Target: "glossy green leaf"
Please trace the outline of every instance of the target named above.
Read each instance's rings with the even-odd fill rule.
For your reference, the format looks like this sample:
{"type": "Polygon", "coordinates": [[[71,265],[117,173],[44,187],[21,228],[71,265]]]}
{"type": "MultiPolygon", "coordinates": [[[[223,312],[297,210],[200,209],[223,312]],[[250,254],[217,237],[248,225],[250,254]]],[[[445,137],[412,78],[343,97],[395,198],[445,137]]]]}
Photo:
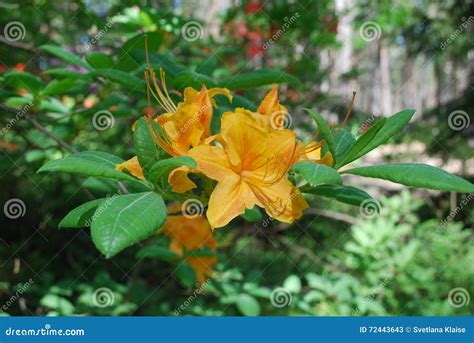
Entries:
{"type": "Polygon", "coordinates": [[[2,86],[6,86],[17,89],[25,89],[29,92],[35,94],[39,93],[44,87],[43,82],[37,77],[32,74],[25,72],[9,71],[4,74],[5,82],[6,84],[2,86]]]}
{"type": "Polygon", "coordinates": [[[301,82],[294,76],[287,73],[283,71],[275,70],[262,69],[256,71],[246,72],[227,78],[218,82],[218,87],[227,88],[231,90],[247,89],[254,88],[266,85],[286,83],[295,84],[300,84],[301,82]]]}
{"type": "Polygon", "coordinates": [[[146,87],[144,79],[143,80],[134,76],[129,73],[114,69],[97,69],[89,73],[92,75],[104,77],[112,81],[122,85],[129,88],[130,93],[133,90],[145,91],[146,87]]]}
{"type": "Polygon", "coordinates": [[[104,53],[100,52],[91,52],[93,53],[89,53],[86,57],[87,62],[93,67],[98,69],[103,68],[109,68],[113,67],[113,61],[112,57],[109,56],[104,53]]]}
{"type": "MultiPolygon", "coordinates": [[[[151,128],[148,128],[147,124],[144,118],[140,118],[136,123],[135,130],[133,135],[134,141],[134,146],[138,159],[146,177],[148,176],[152,166],[159,161],[160,157],[160,149],[157,145],[152,137],[150,132],[151,128]]],[[[152,125],[155,125],[154,121],[152,125]]]]}
{"type": "Polygon", "coordinates": [[[42,92],[43,95],[48,96],[54,95],[69,94],[80,89],[82,87],[86,86],[86,81],[73,78],[65,78],[63,79],[57,79],[50,82],[42,92]]]}
{"type": "Polygon", "coordinates": [[[94,242],[99,251],[109,258],[115,255],[127,247],[149,237],[153,234],[165,223],[167,214],[166,206],[161,196],[153,192],[138,193],[122,195],[118,195],[110,199],[99,206],[94,214],[95,218],[92,223],[91,228],[91,234],[94,242]]]}
{"type": "Polygon", "coordinates": [[[256,205],[254,208],[250,209],[246,208],[244,213],[240,216],[244,219],[249,222],[256,222],[262,220],[262,215],[258,207],[256,205]]]}
{"type": "Polygon", "coordinates": [[[356,141],[354,137],[351,133],[344,129],[337,129],[333,135],[333,139],[335,150],[335,161],[339,161],[355,143],[356,141]]]}
{"type": "Polygon", "coordinates": [[[187,87],[191,87],[195,89],[200,90],[204,84],[208,88],[216,87],[214,80],[206,75],[186,70],[179,73],[176,77],[173,82],[173,86],[179,90],[183,90],[187,87]]]}
{"type": "Polygon", "coordinates": [[[196,168],[197,166],[195,161],[193,158],[186,156],[180,156],[178,157],[174,157],[159,161],[152,166],[150,173],[150,181],[155,183],[161,180],[167,180],[168,176],[172,170],[182,166],[187,166],[191,168],[196,168]]]}
{"type": "Polygon", "coordinates": [[[85,203],[79,206],[68,213],[62,220],[59,224],[59,228],[73,228],[90,227],[91,223],[94,213],[98,207],[105,199],[97,199],[85,203]]]}
{"type": "Polygon", "coordinates": [[[334,199],[340,202],[356,206],[358,206],[365,201],[372,200],[372,197],[366,192],[362,190],[355,187],[350,186],[338,185],[321,185],[313,188],[305,187],[300,190],[305,193],[313,194],[334,199]]]}
{"type": "Polygon", "coordinates": [[[331,131],[325,119],[317,112],[313,110],[309,109],[304,109],[306,112],[310,114],[315,121],[322,136],[326,142],[328,146],[329,150],[334,158],[336,157],[336,152],[331,131]]]}
{"type": "Polygon", "coordinates": [[[355,143],[352,146],[336,164],[334,169],[339,169],[340,167],[345,165],[359,158],[365,154],[367,150],[367,146],[371,143],[374,138],[383,127],[385,125],[387,118],[382,118],[372,127],[365,133],[359,137],[355,143]]]}
{"type": "Polygon", "coordinates": [[[153,32],[140,33],[132,37],[121,47],[115,68],[128,72],[137,69],[141,63],[145,61],[145,36],[147,36],[147,41],[149,52],[152,53],[158,50],[162,43],[164,36],[162,31],[153,32]]]}
{"type": "Polygon", "coordinates": [[[261,310],[259,302],[253,297],[247,294],[240,294],[236,299],[236,303],[237,307],[242,314],[246,316],[257,316],[259,315],[261,310]]]}
{"type": "Polygon", "coordinates": [[[323,184],[342,184],[342,179],[338,172],[331,168],[325,165],[309,161],[303,161],[295,164],[291,169],[292,170],[303,177],[310,185],[315,186],[323,184]]]}
{"type": "Polygon", "coordinates": [[[61,159],[49,161],[40,168],[37,172],[61,172],[77,174],[85,176],[92,176],[108,178],[119,180],[141,182],[132,176],[123,172],[117,171],[115,168],[117,164],[124,162],[124,160],[116,156],[104,152],[90,151],[86,151],[74,154],[73,154],[61,159]]]}
{"type": "Polygon", "coordinates": [[[290,275],[284,280],[283,287],[292,293],[297,294],[301,292],[302,286],[300,278],[296,275],[290,275]]]}
{"type": "Polygon", "coordinates": [[[136,254],[137,258],[151,258],[166,261],[172,261],[177,259],[181,256],[167,248],[159,246],[149,246],[141,249],[136,254]]]}
{"type": "Polygon", "coordinates": [[[43,45],[39,48],[51,54],[56,56],[70,64],[82,67],[91,70],[92,68],[89,64],[76,55],[59,47],[50,45],[43,45]]]}
{"type": "Polygon", "coordinates": [[[383,179],[408,186],[419,188],[425,188],[437,190],[449,191],[463,193],[474,193],[474,184],[457,176],[435,167],[423,164],[411,163],[400,163],[396,164],[387,164],[376,166],[370,166],[351,169],[343,171],[343,173],[357,175],[367,177],[383,179]]]}
{"type": "Polygon", "coordinates": [[[184,262],[179,263],[179,264],[175,270],[175,274],[176,276],[183,285],[188,288],[192,288],[195,286],[196,282],[196,275],[194,271],[188,263],[184,262]]]}
{"type": "Polygon", "coordinates": [[[388,142],[393,136],[397,133],[410,121],[414,114],[415,110],[408,109],[397,113],[395,115],[388,117],[385,124],[381,129],[369,143],[363,148],[361,152],[361,156],[365,155],[377,147],[388,142]]]}

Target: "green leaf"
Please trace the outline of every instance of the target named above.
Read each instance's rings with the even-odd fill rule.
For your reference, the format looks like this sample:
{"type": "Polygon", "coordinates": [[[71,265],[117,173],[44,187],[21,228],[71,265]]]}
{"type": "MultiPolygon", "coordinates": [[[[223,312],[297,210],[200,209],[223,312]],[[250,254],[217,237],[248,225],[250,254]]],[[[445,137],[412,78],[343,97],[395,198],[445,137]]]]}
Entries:
{"type": "Polygon", "coordinates": [[[73,315],[75,308],[73,304],[66,298],[55,294],[45,294],[40,300],[40,305],[57,311],[61,315],[69,316],[73,315]]]}
{"type": "Polygon", "coordinates": [[[91,221],[95,211],[102,202],[107,199],[97,199],[85,203],[79,206],[73,210],[68,213],[62,220],[59,224],[59,228],[75,228],[88,227],[91,225],[91,221]]]}
{"type": "MultiPolygon", "coordinates": [[[[134,134],[133,136],[134,140],[134,147],[137,154],[138,159],[146,177],[149,175],[151,168],[155,163],[159,161],[160,157],[160,149],[157,145],[152,137],[150,132],[151,128],[148,128],[144,118],[140,118],[136,123],[134,134]]],[[[155,125],[154,120],[151,124],[155,125]]]]}
{"type": "Polygon", "coordinates": [[[343,166],[359,158],[365,154],[367,150],[366,146],[367,147],[372,141],[377,134],[384,126],[387,120],[386,118],[382,118],[372,127],[365,133],[359,137],[349,150],[344,155],[341,160],[336,163],[335,169],[338,169],[343,166]]]}
{"type": "Polygon", "coordinates": [[[242,314],[246,316],[257,316],[259,315],[261,310],[259,302],[253,297],[247,294],[240,294],[236,299],[236,303],[237,307],[242,314]]]}
{"type": "Polygon", "coordinates": [[[44,87],[43,82],[37,77],[29,73],[25,72],[9,71],[4,74],[5,80],[6,85],[16,89],[25,89],[29,92],[35,94],[39,93],[44,87]]]}
{"type": "Polygon", "coordinates": [[[351,169],[343,171],[343,173],[357,175],[367,177],[383,179],[409,186],[419,188],[424,188],[464,193],[474,193],[474,184],[457,176],[435,167],[423,164],[411,163],[401,163],[397,164],[388,164],[376,166],[370,166],[351,169]]]}
{"type": "Polygon", "coordinates": [[[41,45],[40,49],[45,51],[60,58],[61,59],[71,64],[85,68],[89,70],[91,70],[92,69],[90,65],[79,57],[74,54],[59,47],[50,45],[41,45]]]}
{"type": "Polygon", "coordinates": [[[172,261],[177,259],[181,256],[167,248],[159,246],[148,246],[150,247],[145,247],[139,250],[136,255],[137,258],[152,258],[165,261],[172,261]]]}
{"type": "Polygon", "coordinates": [[[239,74],[225,79],[218,82],[218,87],[227,88],[231,90],[247,89],[254,88],[266,85],[275,84],[287,83],[294,84],[301,84],[300,80],[294,76],[282,71],[271,69],[272,70],[262,69],[261,70],[253,71],[239,74]]]}
{"type": "Polygon", "coordinates": [[[65,68],[51,68],[53,69],[48,69],[44,71],[43,70],[43,74],[54,76],[56,78],[71,78],[82,79],[86,80],[91,79],[89,75],[87,74],[82,73],[78,71],[72,70],[65,68]]]}
{"type": "Polygon", "coordinates": [[[392,116],[388,117],[385,124],[372,140],[364,147],[361,152],[361,157],[374,149],[379,146],[386,143],[410,121],[414,114],[415,110],[408,109],[400,112],[392,116]]]}
{"type": "Polygon", "coordinates": [[[335,161],[339,161],[355,143],[356,141],[354,137],[351,133],[344,129],[338,129],[334,134],[333,139],[335,150],[335,161]]]}
{"type": "Polygon", "coordinates": [[[258,207],[256,205],[254,208],[250,209],[246,208],[244,213],[240,216],[244,219],[249,222],[256,222],[262,220],[262,215],[258,207]]]}
{"type": "Polygon", "coordinates": [[[186,70],[179,73],[176,77],[173,82],[173,86],[181,91],[187,87],[191,87],[198,90],[202,89],[202,84],[209,88],[215,87],[215,83],[214,80],[206,75],[186,70]]]}
{"type": "Polygon", "coordinates": [[[87,84],[85,81],[72,78],[65,78],[63,79],[56,79],[49,83],[43,91],[42,94],[46,96],[54,95],[58,95],[73,92],[73,88],[78,89],[83,86],[87,84]]]}
{"type": "Polygon", "coordinates": [[[290,275],[284,280],[283,287],[292,293],[297,294],[301,292],[302,286],[300,278],[296,275],[290,275]]]}
{"type": "Polygon", "coordinates": [[[86,59],[92,67],[100,69],[101,68],[109,68],[113,67],[113,59],[109,56],[101,52],[92,52],[86,56],[86,59]]]}
{"type": "Polygon", "coordinates": [[[186,156],[177,156],[179,157],[174,157],[159,161],[152,166],[150,173],[150,181],[156,183],[160,180],[166,180],[167,182],[168,176],[172,170],[182,166],[187,166],[191,168],[196,168],[197,164],[193,158],[186,156]]]}
{"type": "Polygon", "coordinates": [[[362,190],[354,187],[341,185],[322,185],[312,188],[302,188],[301,191],[305,193],[313,194],[330,198],[334,199],[340,202],[345,203],[356,206],[360,206],[360,204],[367,200],[372,200],[372,198],[369,194],[362,190]]]}
{"type": "Polygon", "coordinates": [[[145,33],[140,33],[136,35],[131,38],[124,44],[120,50],[115,67],[126,72],[128,72],[137,69],[141,63],[145,61],[144,51],[145,49],[145,36],[148,36],[147,41],[149,52],[152,53],[158,50],[161,45],[163,41],[164,35],[162,32],[149,32],[145,33]],[[143,52],[143,54],[139,53],[143,52]]]}
{"type": "Polygon", "coordinates": [[[90,72],[91,75],[104,77],[112,81],[122,85],[129,88],[130,91],[135,90],[145,90],[145,81],[134,76],[129,73],[122,71],[114,69],[97,69],[90,72]]]}
{"type": "Polygon", "coordinates": [[[77,174],[85,176],[92,176],[116,179],[117,180],[132,181],[141,183],[143,182],[126,173],[115,170],[116,164],[124,162],[124,160],[116,156],[104,152],[90,151],[86,151],[84,152],[76,153],[61,159],[49,161],[38,170],[38,172],[63,172],[77,174]]]}
{"type": "Polygon", "coordinates": [[[191,266],[187,263],[185,262],[181,262],[177,267],[175,270],[175,275],[184,286],[189,288],[193,288],[196,282],[196,275],[194,271],[191,266]]]}
{"type": "Polygon", "coordinates": [[[302,176],[310,185],[315,186],[323,184],[342,184],[342,179],[338,172],[332,168],[325,165],[309,161],[304,161],[296,163],[296,164],[290,169],[302,176]]]}
{"type": "Polygon", "coordinates": [[[165,223],[167,214],[166,206],[161,196],[153,192],[138,193],[122,195],[118,195],[101,204],[97,209],[94,215],[96,217],[92,223],[91,230],[92,239],[99,251],[109,258],[115,255],[127,247],[151,236],[165,223]]]}
{"type": "Polygon", "coordinates": [[[315,111],[308,109],[303,109],[312,116],[312,117],[315,121],[318,127],[320,132],[326,142],[331,153],[334,159],[336,158],[336,151],[335,149],[331,131],[327,123],[321,115],[315,111]]]}

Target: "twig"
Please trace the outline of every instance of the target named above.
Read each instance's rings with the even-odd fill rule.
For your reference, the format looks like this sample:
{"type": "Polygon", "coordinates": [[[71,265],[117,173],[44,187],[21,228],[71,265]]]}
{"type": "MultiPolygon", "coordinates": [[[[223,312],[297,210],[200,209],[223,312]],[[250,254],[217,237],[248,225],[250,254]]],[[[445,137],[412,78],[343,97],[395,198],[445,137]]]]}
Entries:
{"type": "MultiPolygon", "coordinates": [[[[23,115],[27,121],[31,124],[38,130],[46,135],[52,139],[65,149],[72,153],[78,153],[79,151],[73,146],[67,143],[52,133],[45,127],[41,124],[27,112],[25,111],[23,115]]],[[[16,114],[17,115],[19,111],[13,108],[0,104],[1,109],[8,113],[16,114]]],[[[126,194],[130,192],[127,189],[123,182],[119,181],[118,186],[121,191],[126,194]]]]}

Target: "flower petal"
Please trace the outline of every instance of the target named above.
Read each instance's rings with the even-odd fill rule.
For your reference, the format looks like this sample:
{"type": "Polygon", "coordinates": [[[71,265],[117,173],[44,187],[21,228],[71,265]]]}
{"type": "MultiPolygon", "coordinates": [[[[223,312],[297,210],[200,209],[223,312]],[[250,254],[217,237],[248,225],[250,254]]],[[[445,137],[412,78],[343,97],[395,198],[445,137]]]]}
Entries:
{"type": "Polygon", "coordinates": [[[198,166],[197,169],[208,177],[215,180],[219,181],[223,179],[229,175],[234,173],[230,165],[224,150],[220,147],[216,146],[204,145],[200,145],[188,151],[188,156],[192,157],[196,162],[198,166]]]}
{"type": "Polygon", "coordinates": [[[231,220],[245,211],[245,208],[253,208],[257,202],[257,200],[251,189],[246,182],[242,182],[241,178],[237,174],[230,175],[218,183],[212,193],[208,204],[207,217],[212,228],[222,227],[228,224],[231,220]]]}
{"type": "Polygon", "coordinates": [[[303,215],[303,210],[309,207],[309,206],[299,190],[290,181],[283,177],[279,182],[267,187],[263,187],[252,184],[251,187],[258,199],[265,209],[268,215],[283,222],[292,223],[295,219],[299,219],[303,215]]]}
{"type": "Polygon", "coordinates": [[[143,180],[144,176],[142,168],[138,160],[137,156],[134,156],[134,157],[120,164],[116,164],[116,170],[121,171],[127,170],[130,174],[138,178],[143,180]]]}
{"type": "Polygon", "coordinates": [[[188,177],[188,173],[192,172],[190,168],[186,166],[181,167],[177,168],[172,171],[171,172],[168,177],[168,181],[172,188],[172,192],[182,193],[186,192],[197,187],[195,183],[188,177]]]}

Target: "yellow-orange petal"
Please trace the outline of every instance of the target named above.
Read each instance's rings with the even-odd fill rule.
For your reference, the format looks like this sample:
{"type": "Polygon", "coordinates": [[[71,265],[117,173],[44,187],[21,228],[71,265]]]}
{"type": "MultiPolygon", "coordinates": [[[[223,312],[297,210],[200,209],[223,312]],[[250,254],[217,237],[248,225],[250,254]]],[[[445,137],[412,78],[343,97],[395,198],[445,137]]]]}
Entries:
{"type": "Polygon", "coordinates": [[[131,175],[143,180],[144,176],[142,168],[138,160],[137,156],[134,156],[134,157],[120,164],[116,164],[116,170],[121,171],[127,170],[131,175]]]}
{"type": "Polygon", "coordinates": [[[227,225],[231,220],[244,212],[246,208],[253,208],[257,202],[257,200],[251,189],[246,182],[242,182],[241,177],[235,174],[234,175],[230,175],[218,183],[212,193],[208,204],[207,217],[212,229],[227,225]]]}
{"type": "Polygon", "coordinates": [[[272,185],[267,187],[263,187],[252,184],[251,186],[258,199],[263,205],[268,215],[283,222],[290,223],[302,216],[303,210],[310,207],[299,190],[288,179],[284,178],[272,185]]]}
{"type": "Polygon", "coordinates": [[[208,177],[215,180],[219,181],[223,179],[229,175],[234,173],[230,165],[224,150],[223,148],[216,146],[203,145],[199,145],[188,152],[188,156],[192,157],[196,161],[197,165],[197,169],[208,177]]]}
{"type": "Polygon", "coordinates": [[[188,177],[188,173],[192,172],[190,168],[186,166],[181,167],[177,168],[172,171],[171,172],[168,177],[168,181],[172,188],[172,192],[182,193],[186,192],[197,187],[195,183],[188,177]]]}
{"type": "Polygon", "coordinates": [[[259,106],[257,110],[260,114],[269,115],[270,115],[275,111],[275,107],[277,111],[278,110],[279,104],[278,94],[278,90],[277,86],[273,86],[271,90],[267,93],[259,106]]]}

